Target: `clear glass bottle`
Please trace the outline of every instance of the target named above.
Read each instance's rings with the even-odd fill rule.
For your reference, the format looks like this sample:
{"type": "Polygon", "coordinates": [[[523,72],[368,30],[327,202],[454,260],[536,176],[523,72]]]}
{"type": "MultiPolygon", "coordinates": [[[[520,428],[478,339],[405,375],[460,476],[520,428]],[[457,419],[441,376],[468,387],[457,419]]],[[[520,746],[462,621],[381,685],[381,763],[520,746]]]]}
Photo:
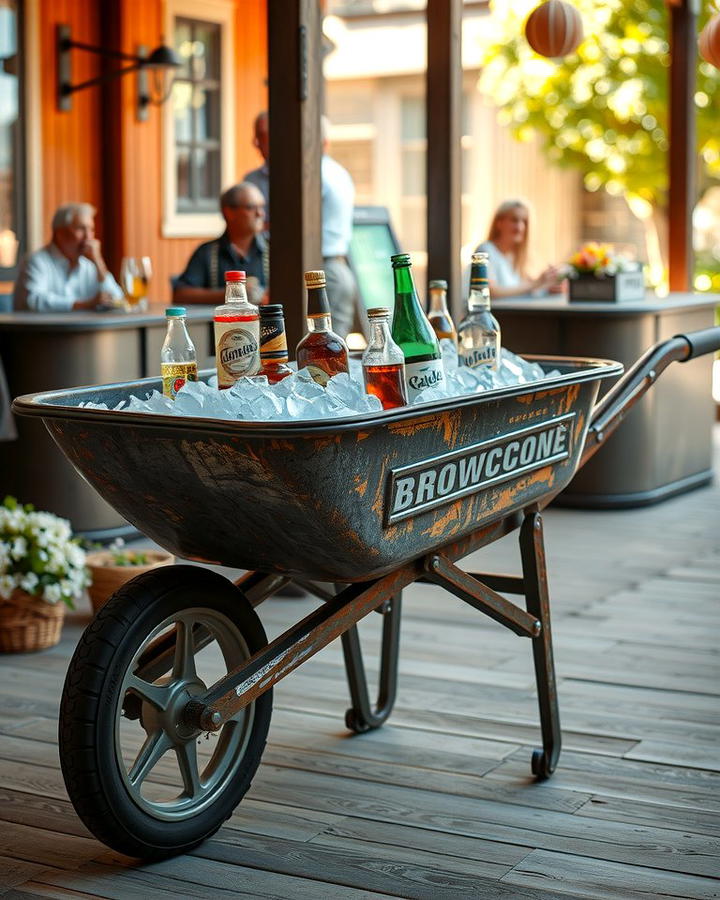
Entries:
{"type": "Polygon", "coordinates": [[[161,351],[161,374],[163,385],[163,394],[173,399],[182,386],[188,381],[198,381],[198,372],[196,350],[187,330],[186,323],[186,309],[182,307],[168,307],[165,312],[167,324],[167,333],[161,351]]]}
{"type": "Polygon", "coordinates": [[[457,332],[447,306],[447,280],[430,280],[429,285],[429,306],[428,319],[439,341],[444,338],[451,339],[457,344],[457,332]]]}
{"type": "Polygon", "coordinates": [[[370,337],[368,345],[362,356],[363,374],[366,391],[378,397],[384,409],[391,409],[407,405],[407,391],[405,377],[404,353],[391,337],[389,325],[390,310],[386,308],[370,308],[367,313],[370,325],[370,337]]]}
{"type": "Polygon", "coordinates": [[[261,364],[260,375],[265,375],[271,385],[280,381],[292,373],[292,369],[288,366],[288,353],[282,304],[268,304],[260,307],[260,352],[261,364]]]}
{"type": "Polygon", "coordinates": [[[490,307],[490,295],[488,281],[488,253],[479,252],[472,255],[470,286],[467,317],[461,322],[458,332],[460,364],[473,368],[486,365],[497,371],[500,363],[501,337],[500,326],[492,314],[490,307]]]}
{"type": "Polygon", "coordinates": [[[298,344],[296,350],[297,369],[307,368],[315,381],[323,385],[333,376],[349,370],[348,348],[343,339],[332,330],[331,314],[326,289],[326,278],[323,270],[305,272],[304,277],[307,290],[307,318],[308,332],[298,344]]]}
{"type": "Polygon", "coordinates": [[[394,340],[402,350],[405,358],[407,392],[410,403],[421,392],[427,388],[439,386],[444,382],[444,373],[438,340],[421,306],[414,284],[410,269],[411,261],[409,254],[397,254],[391,257],[394,278],[395,302],[391,332],[394,340]]]}
{"type": "Polygon", "coordinates": [[[225,303],[214,310],[214,326],[218,388],[225,389],[231,387],[239,377],[256,375],[260,368],[259,343],[259,316],[258,307],[248,301],[245,286],[245,271],[230,270],[225,273],[225,303]]]}

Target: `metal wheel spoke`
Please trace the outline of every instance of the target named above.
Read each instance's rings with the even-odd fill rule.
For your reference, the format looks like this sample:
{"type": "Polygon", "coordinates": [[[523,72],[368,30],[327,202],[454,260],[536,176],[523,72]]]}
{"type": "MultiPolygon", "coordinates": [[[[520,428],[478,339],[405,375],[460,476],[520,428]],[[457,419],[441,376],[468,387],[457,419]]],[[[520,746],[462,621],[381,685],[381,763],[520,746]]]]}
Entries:
{"type": "Polygon", "coordinates": [[[135,675],[130,675],[127,680],[126,689],[132,691],[161,711],[166,710],[169,700],[170,692],[166,686],[153,684],[145,681],[139,678],[135,675]]]}
{"type": "Polygon", "coordinates": [[[128,778],[132,787],[138,789],[147,776],[171,745],[169,738],[163,731],[156,731],[148,735],[128,773],[128,778]]]}
{"type": "Polygon", "coordinates": [[[193,635],[193,624],[182,619],[178,619],[176,626],[176,640],[173,667],[173,678],[178,679],[189,680],[196,677],[195,656],[195,647],[193,635]]]}
{"type": "Polygon", "coordinates": [[[195,740],[190,740],[189,742],[175,747],[178,764],[183,781],[185,792],[189,798],[195,798],[202,790],[199,773],[197,749],[197,744],[195,740]]]}

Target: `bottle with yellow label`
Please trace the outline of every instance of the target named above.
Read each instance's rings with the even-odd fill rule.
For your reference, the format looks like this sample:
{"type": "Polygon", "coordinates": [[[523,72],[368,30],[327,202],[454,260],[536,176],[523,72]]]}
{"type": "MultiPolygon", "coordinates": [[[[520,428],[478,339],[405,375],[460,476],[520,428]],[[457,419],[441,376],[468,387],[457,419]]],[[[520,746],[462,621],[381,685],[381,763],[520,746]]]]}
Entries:
{"type": "Polygon", "coordinates": [[[259,350],[259,316],[258,307],[248,301],[245,284],[246,276],[244,271],[230,270],[225,273],[226,288],[224,304],[216,308],[214,314],[214,325],[218,388],[223,389],[230,388],[241,376],[252,376],[259,372],[261,365],[259,350]]]}
{"type": "Polygon", "coordinates": [[[198,371],[195,347],[188,333],[186,326],[186,309],[182,307],[168,307],[166,311],[167,331],[161,352],[161,374],[163,385],[163,394],[173,399],[182,386],[188,381],[198,381],[198,371]]]}

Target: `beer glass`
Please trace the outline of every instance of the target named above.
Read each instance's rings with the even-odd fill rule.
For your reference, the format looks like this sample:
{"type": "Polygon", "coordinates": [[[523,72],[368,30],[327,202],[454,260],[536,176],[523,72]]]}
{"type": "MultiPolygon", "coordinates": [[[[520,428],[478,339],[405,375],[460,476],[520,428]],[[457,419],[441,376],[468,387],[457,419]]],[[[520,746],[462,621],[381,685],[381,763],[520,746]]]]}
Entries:
{"type": "Polygon", "coordinates": [[[124,291],[128,308],[134,310],[145,310],[147,306],[147,297],[149,280],[153,272],[150,257],[123,257],[120,272],[121,285],[124,291]]]}

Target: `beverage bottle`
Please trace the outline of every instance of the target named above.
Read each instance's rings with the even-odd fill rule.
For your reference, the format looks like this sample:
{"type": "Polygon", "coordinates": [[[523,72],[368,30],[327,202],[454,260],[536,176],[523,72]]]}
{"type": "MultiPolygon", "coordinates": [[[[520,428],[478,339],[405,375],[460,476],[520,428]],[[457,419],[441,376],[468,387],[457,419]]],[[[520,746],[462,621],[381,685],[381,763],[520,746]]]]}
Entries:
{"type": "Polygon", "coordinates": [[[430,280],[429,285],[429,294],[430,298],[428,319],[438,339],[449,338],[457,345],[457,332],[447,306],[447,280],[430,280]]]}
{"type": "Polygon", "coordinates": [[[391,332],[394,340],[402,350],[405,358],[406,379],[408,399],[411,404],[418,394],[427,388],[441,386],[444,381],[444,373],[438,340],[423,310],[416,292],[410,269],[411,263],[410,254],[398,254],[391,257],[394,278],[395,304],[391,332]]]}
{"type": "Polygon", "coordinates": [[[472,255],[470,286],[467,317],[461,322],[458,331],[460,364],[473,368],[485,364],[495,371],[499,368],[501,343],[500,336],[500,326],[490,311],[490,295],[488,281],[488,253],[480,252],[472,255]]]}
{"type": "Polygon", "coordinates": [[[288,365],[288,353],[282,304],[268,304],[260,308],[260,354],[261,364],[260,375],[265,375],[270,384],[275,384],[292,373],[292,369],[288,365]]]}
{"type": "Polygon", "coordinates": [[[173,399],[182,386],[188,381],[198,381],[198,372],[196,350],[186,328],[186,309],[182,307],[170,307],[166,309],[167,332],[161,351],[161,374],[163,385],[163,394],[173,399]]]}
{"type": "Polygon", "coordinates": [[[404,354],[400,347],[396,344],[391,335],[389,325],[390,311],[386,308],[372,308],[367,311],[371,332],[369,342],[362,359],[364,383],[367,393],[377,396],[380,400],[384,409],[390,409],[407,405],[408,400],[405,378],[404,354]]]}
{"type": "Polygon", "coordinates": [[[307,316],[308,332],[296,347],[296,358],[298,370],[306,368],[316,382],[325,385],[330,377],[349,370],[348,349],[343,339],[332,331],[331,315],[326,289],[326,280],[324,270],[305,272],[304,277],[307,290],[307,316]]]}
{"type": "Polygon", "coordinates": [[[257,374],[260,368],[259,345],[259,318],[258,307],[248,302],[245,286],[245,271],[228,270],[225,274],[226,287],[225,292],[225,303],[214,310],[214,326],[218,388],[223,389],[231,387],[239,377],[257,374]]]}

